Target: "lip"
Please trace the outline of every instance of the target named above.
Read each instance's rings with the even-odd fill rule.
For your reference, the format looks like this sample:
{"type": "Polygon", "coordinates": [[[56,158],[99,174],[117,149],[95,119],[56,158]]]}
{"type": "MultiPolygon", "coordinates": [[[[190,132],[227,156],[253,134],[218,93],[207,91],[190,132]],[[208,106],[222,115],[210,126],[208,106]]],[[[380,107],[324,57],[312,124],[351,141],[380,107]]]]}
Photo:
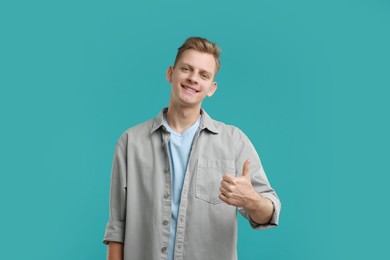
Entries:
{"type": "Polygon", "coordinates": [[[181,87],[189,91],[190,92],[197,93],[200,91],[198,90],[197,89],[190,86],[181,84],[181,87]]]}

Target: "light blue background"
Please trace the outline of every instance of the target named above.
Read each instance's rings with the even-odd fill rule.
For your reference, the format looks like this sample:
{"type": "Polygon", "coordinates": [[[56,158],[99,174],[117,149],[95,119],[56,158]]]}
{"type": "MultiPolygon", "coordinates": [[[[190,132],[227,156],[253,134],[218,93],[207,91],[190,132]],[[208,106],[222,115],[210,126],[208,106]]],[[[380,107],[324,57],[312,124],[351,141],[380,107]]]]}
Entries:
{"type": "Polygon", "coordinates": [[[155,116],[168,102],[170,88],[165,79],[165,70],[173,61],[177,49],[187,37],[193,35],[206,37],[222,46],[222,67],[217,79],[219,88],[215,95],[204,103],[204,108],[214,118],[240,127],[250,138],[258,150],[269,178],[282,200],[282,213],[279,228],[259,232],[255,231],[240,217],[238,247],[240,259],[388,259],[389,209],[388,202],[389,160],[390,2],[385,0],[269,1],[109,1],[89,0],[37,1],[1,1],[0,6],[0,200],[1,259],[105,259],[106,247],[101,243],[108,215],[108,198],[111,163],[116,140],[127,128],[155,116]]]}

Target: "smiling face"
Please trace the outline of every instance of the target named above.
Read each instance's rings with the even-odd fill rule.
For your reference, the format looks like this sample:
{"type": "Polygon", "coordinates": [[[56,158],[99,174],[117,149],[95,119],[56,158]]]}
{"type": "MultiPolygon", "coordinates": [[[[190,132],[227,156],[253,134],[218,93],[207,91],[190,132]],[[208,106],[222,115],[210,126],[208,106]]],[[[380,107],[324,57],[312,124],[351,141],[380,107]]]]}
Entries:
{"type": "Polygon", "coordinates": [[[188,107],[200,108],[203,99],[207,96],[212,96],[216,90],[218,84],[214,81],[216,70],[216,64],[214,56],[208,53],[201,52],[191,49],[185,51],[176,63],[174,67],[169,67],[167,71],[167,81],[172,84],[172,87],[170,105],[188,107]]]}

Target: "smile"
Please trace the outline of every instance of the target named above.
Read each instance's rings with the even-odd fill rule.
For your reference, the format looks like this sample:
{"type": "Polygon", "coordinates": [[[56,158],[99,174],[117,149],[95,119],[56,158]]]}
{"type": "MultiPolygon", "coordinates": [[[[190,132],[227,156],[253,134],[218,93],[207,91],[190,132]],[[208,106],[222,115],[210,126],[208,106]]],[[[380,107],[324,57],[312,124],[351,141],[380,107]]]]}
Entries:
{"type": "Polygon", "coordinates": [[[181,87],[187,90],[188,92],[197,93],[199,92],[197,89],[184,85],[181,84],[181,87]]]}

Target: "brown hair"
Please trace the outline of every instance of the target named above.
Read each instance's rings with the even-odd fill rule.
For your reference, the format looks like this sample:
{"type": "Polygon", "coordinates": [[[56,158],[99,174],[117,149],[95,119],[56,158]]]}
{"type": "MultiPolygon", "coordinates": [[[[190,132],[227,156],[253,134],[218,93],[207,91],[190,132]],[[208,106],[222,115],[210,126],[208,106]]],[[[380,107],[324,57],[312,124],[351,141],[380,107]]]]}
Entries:
{"type": "Polygon", "coordinates": [[[216,64],[216,73],[219,71],[220,67],[220,58],[219,58],[221,51],[220,47],[216,44],[212,42],[211,42],[205,38],[197,37],[189,37],[183,44],[183,45],[178,48],[178,51],[175,59],[174,66],[175,66],[177,62],[185,51],[191,49],[206,53],[211,54],[214,56],[216,64]]]}

